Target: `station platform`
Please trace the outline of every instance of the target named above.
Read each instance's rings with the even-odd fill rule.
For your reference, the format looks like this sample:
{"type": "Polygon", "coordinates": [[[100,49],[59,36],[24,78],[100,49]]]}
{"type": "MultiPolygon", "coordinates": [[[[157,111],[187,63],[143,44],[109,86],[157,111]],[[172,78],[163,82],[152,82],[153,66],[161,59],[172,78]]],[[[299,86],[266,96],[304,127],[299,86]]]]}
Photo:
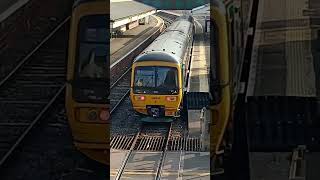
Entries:
{"type": "Polygon", "coordinates": [[[246,102],[249,115],[247,119],[249,132],[248,136],[250,139],[250,151],[266,151],[266,149],[274,151],[290,151],[293,145],[303,144],[317,151],[320,146],[320,138],[318,121],[320,117],[319,94],[320,70],[319,61],[320,55],[319,46],[320,38],[318,28],[320,22],[314,19],[318,17],[316,9],[320,7],[319,3],[312,0],[298,0],[293,3],[289,0],[278,1],[276,0],[261,0],[257,5],[257,15],[252,49],[249,75],[246,92],[246,102]]]}
{"type": "Polygon", "coordinates": [[[251,60],[250,74],[247,95],[248,97],[261,96],[316,97],[320,96],[319,85],[320,79],[318,74],[320,71],[320,67],[318,62],[319,54],[318,46],[319,38],[318,27],[320,23],[315,20],[318,16],[315,10],[320,7],[319,4],[312,0],[298,0],[293,3],[289,0],[278,1],[276,0],[261,0],[259,3],[255,35],[251,60]]]}
{"type": "MultiPolygon", "coordinates": [[[[250,152],[250,164],[251,179],[258,180],[289,180],[292,152],[250,152]]],[[[320,152],[307,152],[305,155],[305,171],[300,172],[301,177],[305,177],[305,180],[318,180],[320,176],[319,167],[320,156],[320,152]]],[[[300,166],[296,168],[301,168],[300,166]]]]}
{"type": "Polygon", "coordinates": [[[205,114],[205,118],[201,121],[201,109],[205,107],[209,104],[209,83],[210,51],[210,39],[209,35],[204,32],[205,19],[202,18],[202,16],[195,16],[195,31],[194,41],[191,60],[190,69],[189,80],[187,89],[188,109],[188,121],[189,135],[193,137],[198,137],[203,136],[205,137],[210,135],[203,133],[205,127],[202,125],[208,123],[210,117],[206,111],[205,114]]]}
{"type": "Polygon", "coordinates": [[[250,153],[250,165],[251,179],[258,180],[289,180],[290,160],[291,156],[291,152],[279,152],[267,153],[259,152],[254,152],[250,153]]]}
{"type": "Polygon", "coordinates": [[[205,34],[203,30],[204,28],[201,21],[200,23],[196,18],[195,21],[196,29],[194,43],[192,53],[191,63],[190,67],[190,71],[188,87],[188,92],[209,92],[209,77],[210,57],[210,44],[209,40],[210,38],[205,34]]]}
{"type": "Polygon", "coordinates": [[[210,179],[210,153],[208,152],[203,152],[181,151],[174,151],[176,152],[169,151],[168,153],[167,151],[165,162],[163,168],[162,178],[164,179],[171,180],[175,180],[180,178],[184,179],[205,180],[210,179]]]}
{"type": "Polygon", "coordinates": [[[132,29],[125,31],[122,36],[118,37],[119,38],[114,38],[110,40],[110,55],[111,53],[110,62],[111,67],[113,65],[112,64],[136,47],[141,43],[148,37],[157,30],[157,28],[161,25],[162,21],[159,17],[153,16],[151,16],[149,23],[150,24],[141,25],[132,29]]]}
{"type": "Polygon", "coordinates": [[[0,22],[4,21],[5,19],[11,15],[18,9],[30,1],[28,0],[1,0],[0,3],[0,22]]]}
{"type": "MultiPolygon", "coordinates": [[[[180,178],[185,179],[196,179],[200,180],[210,179],[210,162],[206,160],[210,158],[210,152],[202,152],[180,151],[167,151],[162,171],[162,175],[161,179],[171,180],[175,180],[180,178]]],[[[157,169],[160,162],[161,152],[152,152],[134,151],[130,156],[124,171],[122,174],[121,179],[144,180],[150,180],[154,179],[157,173],[157,169]]],[[[110,169],[110,179],[113,180],[116,176],[126,156],[129,151],[111,150],[112,151],[110,159],[111,164],[110,169]]]]}

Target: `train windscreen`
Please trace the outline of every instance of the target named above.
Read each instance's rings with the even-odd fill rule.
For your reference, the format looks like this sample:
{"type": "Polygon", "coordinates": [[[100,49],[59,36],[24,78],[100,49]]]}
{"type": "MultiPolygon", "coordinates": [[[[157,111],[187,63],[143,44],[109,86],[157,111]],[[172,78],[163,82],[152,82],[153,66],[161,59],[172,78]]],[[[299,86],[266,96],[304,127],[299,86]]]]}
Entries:
{"type": "Polygon", "coordinates": [[[134,93],[139,94],[178,94],[179,90],[178,79],[178,72],[176,68],[170,67],[162,67],[146,66],[142,66],[140,67],[136,67],[135,69],[134,82],[134,88],[133,86],[134,93]]]}
{"type": "Polygon", "coordinates": [[[79,27],[78,46],[78,66],[76,76],[81,79],[81,78],[100,79],[106,79],[108,71],[107,61],[108,49],[108,39],[107,21],[107,17],[102,15],[92,15],[83,17],[80,21],[79,27]]]}
{"type": "Polygon", "coordinates": [[[109,87],[109,65],[108,61],[109,55],[109,31],[107,21],[107,15],[89,15],[81,18],[78,27],[77,46],[75,70],[73,84],[73,96],[77,102],[81,102],[104,103],[108,103],[109,87]]]}

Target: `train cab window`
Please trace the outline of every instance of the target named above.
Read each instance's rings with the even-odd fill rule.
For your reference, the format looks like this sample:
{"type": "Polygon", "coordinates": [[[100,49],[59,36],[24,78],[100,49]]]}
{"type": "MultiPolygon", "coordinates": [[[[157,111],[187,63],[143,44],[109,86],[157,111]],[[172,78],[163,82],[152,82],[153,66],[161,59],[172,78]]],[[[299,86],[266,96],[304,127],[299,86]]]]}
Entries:
{"type": "Polygon", "coordinates": [[[73,98],[78,102],[88,102],[105,104],[108,100],[109,90],[108,86],[109,82],[109,67],[108,63],[109,53],[109,31],[107,23],[107,15],[89,15],[81,18],[78,27],[76,52],[75,63],[74,77],[71,83],[73,84],[73,98]]]}
{"type": "Polygon", "coordinates": [[[178,73],[176,68],[168,67],[154,67],[142,66],[140,67],[136,67],[135,69],[134,82],[134,93],[143,94],[178,94],[179,90],[178,81],[178,73]]]}
{"type": "Polygon", "coordinates": [[[76,76],[80,78],[101,79],[106,79],[108,71],[107,61],[108,55],[108,39],[107,21],[107,17],[102,15],[94,15],[90,16],[83,17],[80,21],[79,27],[78,42],[78,56],[77,60],[78,64],[77,69],[76,76]]]}
{"type": "Polygon", "coordinates": [[[174,89],[178,87],[177,72],[178,71],[174,68],[160,67],[157,70],[157,78],[156,80],[157,84],[157,88],[159,88],[166,89],[164,88],[170,89],[174,89]]]}
{"type": "Polygon", "coordinates": [[[139,67],[136,69],[135,78],[135,86],[139,87],[143,87],[147,88],[152,87],[150,88],[155,87],[155,67],[139,67]]]}

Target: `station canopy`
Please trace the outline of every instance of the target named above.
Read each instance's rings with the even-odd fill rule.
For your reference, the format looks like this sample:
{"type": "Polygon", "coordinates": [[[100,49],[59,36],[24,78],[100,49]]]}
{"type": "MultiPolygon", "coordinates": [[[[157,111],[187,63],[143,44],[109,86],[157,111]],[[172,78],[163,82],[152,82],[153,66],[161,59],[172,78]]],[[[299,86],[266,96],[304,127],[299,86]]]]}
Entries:
{"type": "Polygon", "coordinates": [[[135,1],[131,0],[112,0],[110,4],[110,18],[112,22],[118,21],[135,16],[150,12],[155,10],[155,8],[151,6],[135,1]]]}

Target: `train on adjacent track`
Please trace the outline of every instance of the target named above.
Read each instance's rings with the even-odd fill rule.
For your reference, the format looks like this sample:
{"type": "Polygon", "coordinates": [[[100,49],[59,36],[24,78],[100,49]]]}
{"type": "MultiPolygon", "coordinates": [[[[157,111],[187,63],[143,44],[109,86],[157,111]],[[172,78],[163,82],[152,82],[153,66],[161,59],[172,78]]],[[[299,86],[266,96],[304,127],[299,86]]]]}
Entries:
{"type": "Polygon", "coordinates": [[[244,18],[241,18],[237,7],[225,4],[219,0],[213,0],[210,4],[211,8],[210,25],[210,57],[210,88],[209,88],[211,100],[210,106],[209,108],[211,116],[210,131],[210,147],[212,162],[211,168],[213,169],[212,175],[222,173],[221,169],[225,155],[231,149],[231,145],[233,142],[233,124],[235,104],[241,87],[240,79],[242,71],[244,50],[244,47],[246,39],[242,38],[246,36],[247,31],[246,26],[242,23],[244,18]]]}
{"type": "Polygon", "coordinates": [[[177,19],[137,57],[135,59],[132,66],[131,84],[130,91],[130,97],[134,110],[138,113],[153,117],[178,117],[183,107],[183,101],[187,83],[189,65],[194,33],[195,29],[193,17],[188,15],[183,15],[177,19]]]}
{"type": "Polygon", "coordinates": [[[109,31],[107,27],[109,27],[108,20],[108,3],[103,0],[77,0],[74,5],[71,20],[71,25],[69,39],[68,61],[67,70],[66,103],[67,116],[72,132],[74,143],[79,150],[90,158],[105,164],[109,164],[109,134],[108,132],[110,124],[109,118],[110,116],[109,111],[110,109],[108,99],[109,91],[109,69],[108,60],[109,52],[108,41],[109,31]]]}

